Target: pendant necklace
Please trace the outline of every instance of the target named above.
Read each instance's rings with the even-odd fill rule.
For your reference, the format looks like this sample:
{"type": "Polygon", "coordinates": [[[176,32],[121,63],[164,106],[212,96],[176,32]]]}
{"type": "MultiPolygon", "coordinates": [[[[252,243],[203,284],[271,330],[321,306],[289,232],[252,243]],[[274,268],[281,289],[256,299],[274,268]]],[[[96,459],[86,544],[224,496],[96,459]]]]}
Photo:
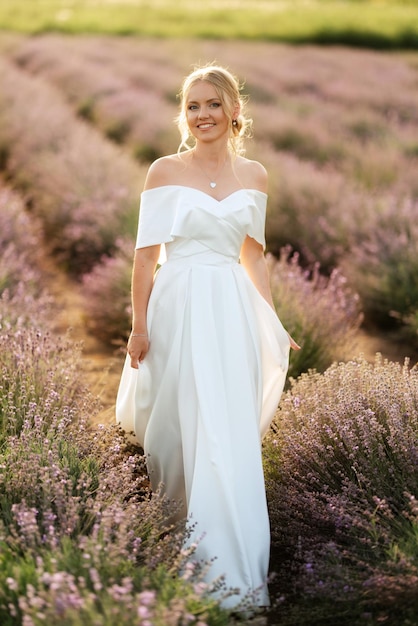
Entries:
{"type": "MultiPolygon", "coordinates": [[[[198,166],[204,175],[208,178],[210,187],[213,189],[215,189],[217,185],[217,182],[208,176],[207,174],[201,166],[197,158],[196,158],[194,153],[193,152],[193,157],[195,160],[198,166]]],[[[225,167],[226,163],[228,159],[228,156],[227,156],[219,172],[216,177],[216,179],[218,179],[223,171],[225,167]]]]}

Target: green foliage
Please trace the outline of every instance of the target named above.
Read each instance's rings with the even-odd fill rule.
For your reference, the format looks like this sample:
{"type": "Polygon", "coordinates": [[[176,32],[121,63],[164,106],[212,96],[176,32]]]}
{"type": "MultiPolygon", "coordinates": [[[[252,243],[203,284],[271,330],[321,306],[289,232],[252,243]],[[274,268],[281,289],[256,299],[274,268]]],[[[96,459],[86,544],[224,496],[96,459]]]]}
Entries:
{"type": "Polygon", "coordinates": [[[418,311],[415,311],[415,312],[406,317],[404,321],[412,334],[413,334],[414,340],[416,343],[418,340],[417,341],[418,333],[418,311]]]}
{"type": "Polygon", "coordinates": [[[139,162],[144,163],[150,163],[162,156],[163,156],[153,145],[149,144],[139,144],[135,146],[133,152],[134,156],[139,162]]]}
{"type": "Polygon", "coordinates": [[[95,111],[94,107],[95,103],[93,98],[89,98],[83,101],[78,104],[77,110],[77,114],[82,118],[89,122],[95,122],[95,111]]]}
{"type": "Polygon", "coordinates": [[[166,0],[155,6],[145,1],[133,3],[122,0],[118,2],[101,4],[99,10],[94,2],[87,0],[74,0],[71,4],[58,0],[35,0],[30,3],[25,0],[3,1],[0,7],[0,22],[5,29],[31,33],[58,31],[69,33],[106,33],[118,35],[149,35],[161,37],[241,38],[253,40],[285,41],[294,43],[311,42],[322,44],[342,44],[378,48],[416,48],[418,44],[418,15],[415,3],[386,0],[380,3],[368,2],[346,2],[331,0],[318,0],[308,3],[296,0],[279,4],[274,0],[268,0],[261,5],[255,0],[242,0],[238,10],[216,0],[211,0],[203,5],[197,5],[189,0],[177,2],[166,0]]]}
{"type": "Polygon", "coordinates": [[[332,162],[340,161],[344,155],[344,149],[341,143],[337,142],[325,144],[322,140],[313,133],[306,132],[306,129],[288,127],[280,131],[278,131],[272,135],[272,142],[276,150],[281,151],[288,151],[293,153],[303,160],[306,159],[322,165],[332,162]]]}
{"type": "Polygon", "coordinates": [[[106,126],[105,132],[106,136],[112,141],[118,144],[123,144],[130,132],[130,123],[126,120],[115,120],[106,126]]]}

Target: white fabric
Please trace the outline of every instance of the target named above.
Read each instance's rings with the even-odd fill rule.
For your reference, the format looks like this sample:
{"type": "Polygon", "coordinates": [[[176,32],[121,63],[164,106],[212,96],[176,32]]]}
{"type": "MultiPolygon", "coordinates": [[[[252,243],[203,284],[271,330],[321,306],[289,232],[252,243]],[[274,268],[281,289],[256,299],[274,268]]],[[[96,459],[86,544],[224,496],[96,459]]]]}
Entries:
{"type": "MultiPolygon", "coordinates": [[[[144,191],[141,195],[141,208],[140,212],[136,248],[141,248],[162,243],[171,242],[181,229],[183,225],[189,224],[192,216],[188,212],[193,211],[196,198],[200,196],[204,200],[210,199],[218,205],[218,202],[200,190],[176,185],[169,185],[144,191]],[[190,193],[191,198],[187,198],[185,191],[190,193]]],[[[267,195],[257,190],[240,189],[234,192],[220,203],[233,201],[237,195],[244,193],[246,197],[246,205],[238,207],[242,210],[234,217],[243,222],[238,224],[240,234],[242,229],[265,247],[265,237],[264,233],[265,225],[267,195]]],[[[199,230],[187,234],[191,237],[198,238],[205,230],[206,220],[201,220],[199,230]]],[[[211,206],[204,202],[199,206],[210,220],[211,206]]]]}
{"type": "Polygon", "coordinates": [[[133,429],[147,456],[153,489],[162,482],[169,497],[186,502],[188,516],[195,527],[190,541],[199,540],[195,559],[210,560],[216,558],[208,574],[208,581],[225,574],[227,586],[240,588],[240,594],[224,602],[225,606],[233,606],[248,592],[259,590],[256,604],[268,604],[266,581],[268,568],[270,537],[261,455],[261,438],[268,429],[283,389],[288,365],[289,337],[275,313],[255,288],[239,261],[240,250],[247,233],[264,245],[266,195],[256,190],[238,190],[220,202],[200,190],[181,186],[169,186],[145,191],[142,195],[137,247],[166,243],[167,261],[157,273],[149,303],[147,316],[150,350],[138,371],[130,369],[130,358],[126,359],[117,399],[117,420],[127,432],[133,429]]]}

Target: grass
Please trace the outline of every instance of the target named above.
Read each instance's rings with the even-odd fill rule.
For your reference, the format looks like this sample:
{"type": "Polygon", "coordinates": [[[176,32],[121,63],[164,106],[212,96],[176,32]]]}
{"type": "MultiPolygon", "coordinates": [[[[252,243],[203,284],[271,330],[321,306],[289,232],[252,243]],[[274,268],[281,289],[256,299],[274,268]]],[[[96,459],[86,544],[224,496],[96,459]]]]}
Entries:
{"type": "Polygon", "coordinates": [[[216,0],[210,0],[203,4],[197,4],[190,0],[160,0],[156,4],[145,0],[30,0],[0,0],[0,24],[3,29],[33,34],[56,31],[74,34],[88,33],[120,35],[133,35],[182,38],[187,37],[225,39],[237,39],[279,41],[295,43],[310,42],[325,44],[339,43],[348,45],[381,49],[400,48],[418,48],[418,7],[416,1],[393,2],[389,0],[365,1],[314,0],[308,3],[301,0],[285,1],[265,0],[261,3],[254,0],[237,0],[226,3],[216,0]]]}

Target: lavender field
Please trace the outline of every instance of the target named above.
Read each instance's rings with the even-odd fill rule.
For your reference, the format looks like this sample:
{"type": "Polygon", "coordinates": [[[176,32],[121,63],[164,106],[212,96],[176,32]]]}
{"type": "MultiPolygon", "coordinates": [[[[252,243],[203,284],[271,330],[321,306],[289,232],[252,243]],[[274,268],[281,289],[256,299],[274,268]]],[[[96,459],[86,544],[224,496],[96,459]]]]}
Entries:
{"type": "Polygon", "coordinates": [[[240,623],[309,626],[377,624],[412,625],[418,622],[418,383],[416,363],[418,348],[418,58],[415,53],[381,53],[343,48],[293,47],[280,44],[47,35],[28,37],[9,34],[0,37],[0,326],[1,330],[0,463],[0,624],[44,625],[99,626],[194,624],[200,626],[240,623]],[[112,405],[102,407],[83,365],[83,349],[56,322],[62,300],[48,289],[60,275],[78,303],[85,334],[121,367],[130,318],[129,285],[139,197],[148,164],[154,158],[177,149],[176,90],[193,63],[215,60],[230,67],[245,81],[255,133],[247,155],[265,163],[270,175],[267,239],[272,288],[279,316],[304,349],[292,355],[289,385],[263,449],[273,538],[271,566],[273,609],[250,619],[224,613],[182,549],[182,529],[163,525],[174,504],[150,495],[141,451],[130,447],[112,424],[112,405]],[[379,356],[361,355],[366,336],[373,335],[379,356]],[[397,363],[389,361],[389,346],[396,346],[397,363]],[[98,428],[104,407],[111,418],[98,428]]]}

